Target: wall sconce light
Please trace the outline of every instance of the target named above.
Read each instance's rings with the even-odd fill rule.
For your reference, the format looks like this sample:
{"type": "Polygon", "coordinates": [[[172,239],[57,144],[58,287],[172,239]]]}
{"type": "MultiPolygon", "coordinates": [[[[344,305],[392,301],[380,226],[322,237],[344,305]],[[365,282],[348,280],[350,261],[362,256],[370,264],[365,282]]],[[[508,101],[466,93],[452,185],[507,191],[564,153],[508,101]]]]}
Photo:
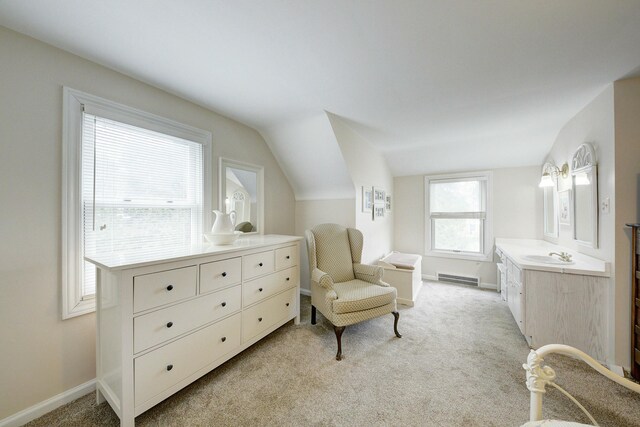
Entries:
{"type": "Polygon", "coordinates": [[[553,179],[562,176],[562,178],[567,178],[569,174],[569,166],[566,162],[562,165],[562,169],[550,164],[545,168],[545,171],[542,176],[538,187],[552,187],[556,185],[553,179]]]}

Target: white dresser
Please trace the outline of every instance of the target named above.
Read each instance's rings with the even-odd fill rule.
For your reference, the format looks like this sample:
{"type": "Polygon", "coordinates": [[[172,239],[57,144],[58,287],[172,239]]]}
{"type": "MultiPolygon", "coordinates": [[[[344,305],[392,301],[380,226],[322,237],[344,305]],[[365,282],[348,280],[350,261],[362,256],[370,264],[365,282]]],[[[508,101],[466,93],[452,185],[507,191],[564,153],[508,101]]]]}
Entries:
{"type": "Polygon", "coordinates": [[[87,256],[87,260],[98,266],[97,308],[97,402],[107,401],[120,418],[122,426],[134,426],[134,418],[250,346],[292,319],[299,324],[299,243],[301,237],[266,235],[240,239],[232,245],[179,248],[152,255],[128,254],[102,254],[87,256]]]}

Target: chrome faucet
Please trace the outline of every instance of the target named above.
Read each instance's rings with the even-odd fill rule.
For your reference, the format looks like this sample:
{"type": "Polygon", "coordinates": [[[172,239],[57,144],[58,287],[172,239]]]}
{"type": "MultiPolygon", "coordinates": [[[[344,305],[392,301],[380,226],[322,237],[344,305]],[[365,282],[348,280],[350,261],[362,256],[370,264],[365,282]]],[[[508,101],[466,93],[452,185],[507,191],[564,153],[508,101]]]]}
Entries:
{"type": "Polygon", "coordinates": [[[547,255],[551,256],[556,255],[560,258],[561,261],[567,262],[571,262],[572,258],[572,255],[566,252],[562,252],[558,253],[554,252],[551,252],[547,255]]]}

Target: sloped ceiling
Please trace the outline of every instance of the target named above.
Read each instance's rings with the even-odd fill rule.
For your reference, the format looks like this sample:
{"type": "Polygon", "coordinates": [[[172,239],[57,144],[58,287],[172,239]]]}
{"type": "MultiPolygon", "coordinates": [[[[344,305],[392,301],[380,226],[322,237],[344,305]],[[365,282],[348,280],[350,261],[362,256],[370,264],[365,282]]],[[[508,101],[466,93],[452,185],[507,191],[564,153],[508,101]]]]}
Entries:
{"type": "Polygon", "coordinates": [[[64,1],[6,0],[0,1],[0,24],[122,72],[252,126],[262,132],[291,180],[299,198],[314,197],[332,191],[334,197],[344,193],[344,170],[333,146],[316,125],[324,110],[336,114],[384,154],[394,176],[465,169],[540,164],[562,126],[611,82],[637,72],[640,62],[640,0],[549,0],[527,1],[501,0],[298,0],[257,0],[212,1],[192,0],[68,0],[64,1]],[[332,174],[317,175],[314,170],[334,170],[337,182],[324,182],[332,174]]]}

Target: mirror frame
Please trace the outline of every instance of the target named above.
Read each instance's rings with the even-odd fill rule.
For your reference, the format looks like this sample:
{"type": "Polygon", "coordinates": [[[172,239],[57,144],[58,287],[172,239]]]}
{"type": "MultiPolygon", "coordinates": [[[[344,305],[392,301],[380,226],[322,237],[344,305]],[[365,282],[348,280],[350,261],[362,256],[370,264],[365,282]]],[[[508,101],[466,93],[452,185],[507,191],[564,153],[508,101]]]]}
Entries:
{"type": "MultiPolygon", "coordinates": [[[[543,235],[553,239],[557,239],[559,235],[559,219],[558,204],[557,177],[556,180],[556,184],[552,187],[543,187],[543,235]],[[547,191],[553,192],[552,196],[554,201],[552,217],[554,222],[554,233],[547,233],[547,211],[547,191]]],[[[551,176],[553,171],[557,169],[555,165],[552,162],[546,161],[542,168],[542,173],[549,173],[551,176]]]]}
{"type": "Polygon", "coordinates": [[[575,152],[572,158],[572,168],[571,166],[573,201],[572,200],[573,219],[573,238],[578,244],[593,248],[598,248],[599,212],[597,166],[595,151],[594,147],[588,143],[582,143],[575,152]],[[592,205],[590,212],[593,222],[591,241],[578,240],[576,232],[576,188],[575,180],[577,175],[582,173],[586,173],[590,175],[591,183],[591,189],[592,205]]]}
{"type": "Polygon", "coordinates": [[[257,181],[256,185],[257,189],[257,200],[256,231],[244,233],[241,235],[264,234],[264,168],[265,167],[221,157],[219,159],[219,168],[218,203],[218,207],[221,211],[226,212],[225,208],[226,188],[226,170],[228,167],[248,171],[255,172],[257,176],[257,181]]]}

